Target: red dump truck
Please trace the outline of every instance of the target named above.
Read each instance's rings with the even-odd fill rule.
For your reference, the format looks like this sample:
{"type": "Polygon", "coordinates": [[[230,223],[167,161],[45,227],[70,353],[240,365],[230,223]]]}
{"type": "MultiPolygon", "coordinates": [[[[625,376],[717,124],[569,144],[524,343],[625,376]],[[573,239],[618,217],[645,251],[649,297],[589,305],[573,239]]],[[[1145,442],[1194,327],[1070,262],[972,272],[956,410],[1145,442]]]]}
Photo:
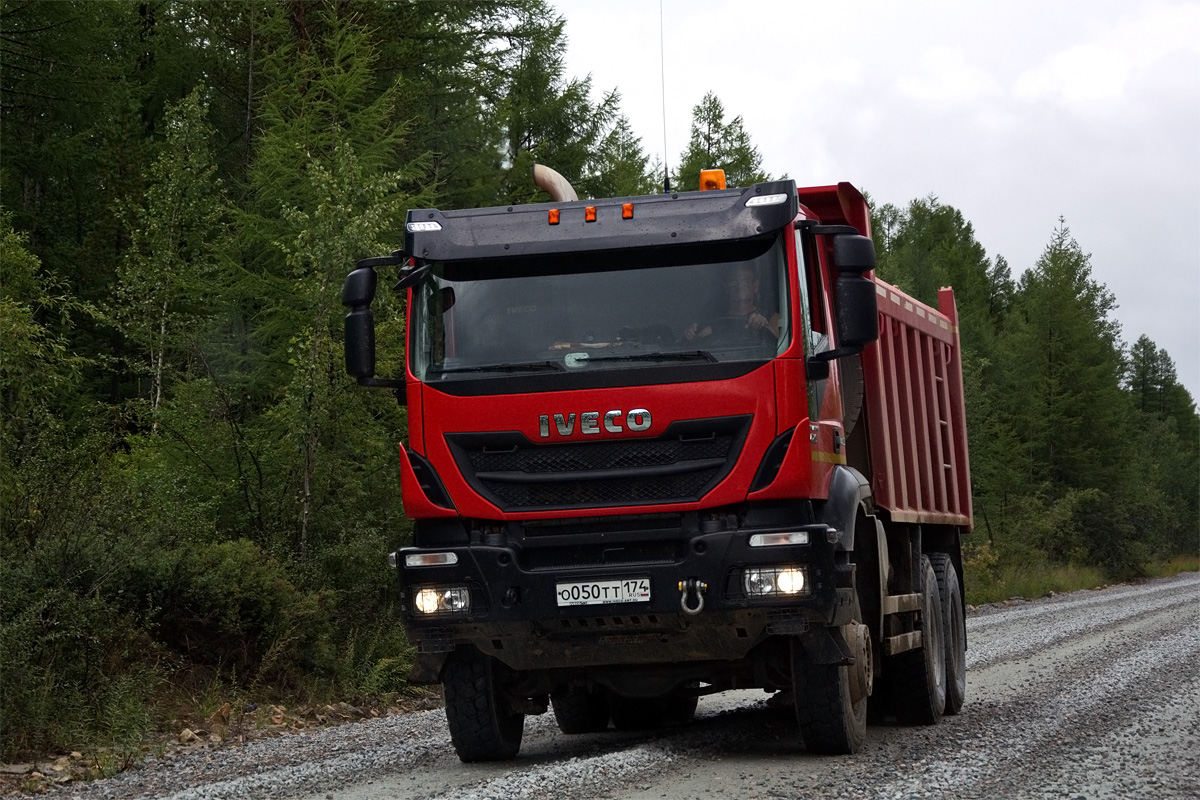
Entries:
{"type": "Polygon", "coordinates": [[[412,681],[443,684],[451,740],[463,762],[513,758],[519,750],[525,716],[551,709],[565,734],[646,728],[688,721],[701,694],[756,687],[793,701],[801,738],[811,753],[854,753],[864,742],[867,710],[915,724],[934,724],[964,704],[966,647],[960,538],[973,524],[956,307],[951,289],[942,290],[936,310],[876,278],[869,208],[851,184],[799,188],[790,179],[728,189],[717,174],[714,190],[582,201],[553,184],[551,203],[450,211],[410,210],[403,251],[360,261],[345,283],[347,371],[363,385],[391,388],[408,408],[408,441],[400,447],[401,496],[413,526],[413,544],[393,552],[406,630],[417,652],[412,681]],[[405,375],[376,378],[371,300],[384,267],[408,295],[405,375]]]}

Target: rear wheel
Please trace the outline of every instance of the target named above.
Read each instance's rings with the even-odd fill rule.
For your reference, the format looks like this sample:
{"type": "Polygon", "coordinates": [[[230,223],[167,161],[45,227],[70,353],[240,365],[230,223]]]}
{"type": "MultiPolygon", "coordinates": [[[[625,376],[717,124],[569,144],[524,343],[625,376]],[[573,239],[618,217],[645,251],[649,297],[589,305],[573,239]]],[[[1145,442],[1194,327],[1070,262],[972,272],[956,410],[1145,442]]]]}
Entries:
{"type": "Polygon", "coordinates": [[[564,734],[581,734],[599,732],[608,729],[609,709],[605,690],[591,691],[584,688],[574,688],[553,693],[550,698],[558,726],[564,734]]]}
{"type": "Polygon", "coordinates": [[[473,649],[463,649],[451,654],[443,668],[442,679],[445,697],[445,709],[452,742],[461,762],[471,762],[505,760],[515,757],[519,750],[523,733],[524,714],[512,711],[508,702],[501,692],[497,674],[499,670],[499,663],[473,649]]]}
{"type": "Polygon", "coordinates": [[[893,658],[893,701],[896,714],[901,721],[910,724],[936,724],[943,717],[946,701],[946,663],[941,595],[939,591],[937,577],[929,558],[922,555],[921,618],[922,645],[919,649],[903,652],[893,658]]]}
{"type": "Polygon", "coordinates": [[[946,688],[945,715],[956,715],[965,703],[966,679],[966,638],[964,608],[958,576],[952,558],[946,553],[935,553],[929,556],[936,575],[942,602],[944,641],[946,656],[946,688]]]}

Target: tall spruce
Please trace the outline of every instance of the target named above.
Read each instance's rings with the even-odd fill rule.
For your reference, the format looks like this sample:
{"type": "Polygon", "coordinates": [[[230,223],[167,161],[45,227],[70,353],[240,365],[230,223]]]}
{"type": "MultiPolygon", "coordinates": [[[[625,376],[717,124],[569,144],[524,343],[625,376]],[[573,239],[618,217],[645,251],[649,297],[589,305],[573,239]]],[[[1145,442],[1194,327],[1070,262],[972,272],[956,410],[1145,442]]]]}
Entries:
{"type": "Polygon", "coordinates": [[[641,144],[641,139],[634,134],[627,118],[620,115],[599,144],[588,175],[581,181],[581,185],[588,195],[595,197],[614,197],[653,194],[659,189],[658,165],[651,163],[641,144]]]}
{"type": "Polygon", "coordinates": [[[397,155],[401,164],[428,155],[427,167],[404,186],[406,192],[431,191],[431,202],[442,209],[487,206],[501,203],[504,141],[502,111],[510,69],[523,38],[514,32],[522,16],[538,6],[530,0],[473,0],[469,2],[418,3],[374,3],[358,6],[365,26],[380,33],[375,37],[378,55],[374,81],[376,92],[399,84],[396,115],[407,123],[408,133],[397,155]]]}
{"type": "Polygon", "coordinates": [[[693,191],[698,189],[700,172],[705,169],[724,169],[727,186],[745,186],[772,179],[762,168],[762,158],[746,130],[741,115],[727,121],[725,107],[717,95],[710,90],[693,109],[689,142],[672,176],[673,188],[678,191],[693,191]]]}
{"type": "Polygon", "coordinates": [[[1072,237],[1062,220],[1035,266],[1021,277],[1003,346],[1007,389],[1002,399],[1009,425],[1019,445],[1012,455],[1022,466],[1027,519],[1036,524],[1057,519],[1055,524],[1042,526],[1038,546],[1060,561],[1077,560],[1101,564],[1116,575],[1139,567],[1148,554],[1139,543],[1131,499],[1137,476],[1131,473],[1131,441],[1126,424],[1132,406],[1119,384],[1122,362],[1119,325],[1110,317],[1116,306],[1114,295],[1092,278],[1090,258],[1072,237]]]}
{"type": "MultiPolygon", "coordinates": [[[[244,240],[252,257],[242,285],[258,294],[241,302],[254,311],[250,340],[258,354],[258,382],[263,414],[253,422],[266,438],[288,446],[260,455],[283,502],[276,506],[273,545],[307,558],[340,540],[347,528],[357,526],[356,511],[369,507],[382,516],[399,513],[394,498],[373,479],[354,485],[355,476],[379,475],[392,456],[385,443],[400,438],[401,415],[387,397],[354,389],[342,366],[340,344],[342,311],[339,301],[342,278],[359,257],[391,251],[399,240],[405,208],[426,202],[399,192],[399,187],[426,168],[423,160],[397,166],[407,128],[396,112],[397,83],[381,93],[374,90],[376,55],[371,34],[358,16],[335,5],[290,10],[290,37],[265,59],[263,80],[270,86],[262,105],[262,127],[250,173],[255,213],[245,216],[244,240]],[[359,506],[350,501],[374,488],[384,496],[359,506]]],[[[400,310],[384,290],[377,303],[382,366],[395,368],[404,343],[398,334],[400,310]]]]}
{"type": "Polygon", "coordinates": [[[505,97],[500,107],[504,130],[504,160],[506,171],[502,196],[503,202],[519,203],[545,199],[545,194],[532,183],[532,170],[534,163],[542,163],[558,171],[584,195],[593,193],[587,183],[594,170],[598,147],[618,116],[619,96],[615,91],[605,93],[596,104],[591,99],[591,77],[567,79],[565,72],[566,39],[563,31],[565,20],[544,3],[537,2],[521,12],[513,32],[518,42],[511,56],[510,78],[505,87],[505,97]]]}

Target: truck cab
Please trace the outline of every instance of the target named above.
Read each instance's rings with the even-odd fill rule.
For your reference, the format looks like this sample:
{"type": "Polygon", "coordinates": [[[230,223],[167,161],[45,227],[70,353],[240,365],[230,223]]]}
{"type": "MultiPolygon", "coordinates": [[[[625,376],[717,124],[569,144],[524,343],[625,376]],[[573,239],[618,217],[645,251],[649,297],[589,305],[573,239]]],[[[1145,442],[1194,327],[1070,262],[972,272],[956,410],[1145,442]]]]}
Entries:
{"type": "Polygon", "coordinates": [[[412,680],[444,684],[451,738],[463,761],[511,758],[518,752],[524,715],[552,710],[565,733],[652,727],[690,719],[700,694],[749,687],[790,694],[805,744],[815,752],[855,752],[864,740],[867,703],[882,675],[891,672],[898,715],[931,723],[962,700],[947,700],[947,684],[962,678],[963,634],[958,534],[971,525],[955,328],[935,337],[947,315],[906,297],[889,316],[894,288],[874,279],[867,202],[850,184],[800,189],[790,180],[742,188],[453,211],[409,211],[404,249],[359,263],[345,284],[347,370],[363,384],[392,388],[409,407],[408,440],[399,450],[405,512],[414,520],[413,545],[393,552],[406,628],[417,653],[412,680]],[[376,378],[371,303],[380,267],[394,267],[408,299],[405,376],[376,378]],[[904,352],[877,339],[896,322],[904,352]]]}

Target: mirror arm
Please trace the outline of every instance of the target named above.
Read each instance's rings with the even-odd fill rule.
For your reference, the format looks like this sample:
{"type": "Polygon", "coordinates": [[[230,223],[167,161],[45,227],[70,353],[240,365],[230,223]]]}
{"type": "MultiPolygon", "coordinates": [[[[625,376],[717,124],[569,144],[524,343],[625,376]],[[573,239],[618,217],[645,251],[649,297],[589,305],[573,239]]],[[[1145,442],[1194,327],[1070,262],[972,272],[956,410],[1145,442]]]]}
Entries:
{"type": "Polygon", "coordinates": [[[372,378],[357,378],[358,385],[373,388],[392,389],[399,405],[403,406],[407,405],[407,397],[406,382],[401,379],[372,378]]]}
{"type": "Polygon", "coordinates": [[[795,222],[795,228],[815,235],[832,236],[847,234],[857,235],[861,232],[856,228],[850,225],[828,224],[819,223],[815,220],[803,219],[795,222]]]}
{"type": "Polygon", "coordinates": [[[812,381],[819,381],[828,379],[830,374],[829,361],[820,357],[821,353],[807,358],[805,366],[805,371],[807,380],[812,381]]]}
{"type": "Polygon", "coordinates": [[[400,278],[393,286],[393,290],[398,291],[404,290],[417,284],[430,270],[430,265],[426,264],[420,265],[406,266],[401,269],[400,278]]]}
{"type": "Polygon", "coordinates": [[[364,268],[374,268],[390,266],[399,266],[410,257],[402,250],[396,250],[386,256],[363,258],[356,262],[355,269],[364,268]]]}

